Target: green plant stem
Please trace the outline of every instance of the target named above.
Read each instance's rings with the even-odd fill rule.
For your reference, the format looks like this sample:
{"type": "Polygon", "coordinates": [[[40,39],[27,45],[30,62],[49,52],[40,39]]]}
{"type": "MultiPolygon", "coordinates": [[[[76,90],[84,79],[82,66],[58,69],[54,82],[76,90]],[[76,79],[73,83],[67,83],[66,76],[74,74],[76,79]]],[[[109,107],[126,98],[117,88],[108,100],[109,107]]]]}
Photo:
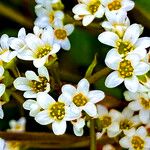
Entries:
{"type": "Polygon", "coordinates": [[[108,75],[111,71],[111,69],[110,69],[106,67],[107,68],[102,69],[95,73],[91,76],[86,79],[92,84],[93,83],[94,83],[102,77],[108,75]]]}
{"type": "Polygon", "coordinates": [[[90,150],[96,150],[96,140],[95,127],[95,123],[94,119],[91,119],[90,122],[90,150]]]}

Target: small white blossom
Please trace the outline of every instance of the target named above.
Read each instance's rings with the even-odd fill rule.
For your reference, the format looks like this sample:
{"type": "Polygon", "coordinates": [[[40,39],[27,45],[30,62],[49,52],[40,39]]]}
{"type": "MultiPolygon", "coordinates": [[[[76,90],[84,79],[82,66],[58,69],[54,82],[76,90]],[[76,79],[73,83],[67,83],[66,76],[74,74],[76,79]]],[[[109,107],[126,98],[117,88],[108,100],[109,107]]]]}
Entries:
{"type": "Polygon", "coordinates": [[[54,25],[57,21],[61,21],[62,22],[64,17],[64,13],[61,11],[57,10],[53,10],[53,9],[49,4],[49,7],[45,8],[41,7],[43,6],[38,5],[35,7],[35,11],[37,15],[37,19],[35,21],[35,25],[43,28],[45,27],[54,26],[54,25]]]}
{"type": "Polygon", "coordinates": [[[64,85],[62,88],[62,92],[63,98],[64,96],[66,100],[70,105],[72,111],[80,116],[82,113],[82,111],[85,111],[88,115],[92,117],[96,117],[97,115],[97,109],[95,104],[104,99],[105,95],[103,91],[97,90],[89,91],[89,86],[90,86],[89,82],[85,79],[81,79],[83,80],[80,80],[76,88],[73,86],[69,84],[64,85]]]}
{"type": "Polygon", "coordinates": [[[10,41],[11,41],[9,37],[7,36],[9,35],[3,34],[0,39],[0,60],[4,61],[5,62],[10,62],[17,54],[17,52],[15,51],[11,51],[10,48],[10,41]]]}
{"type": "Polygon", "coordinates": [[[139,55],[135,54],[131,54],[129,55],[125,58],[121,58],[121,56],[115,49],[111,49],[113,50],[109,51],[106,57],[105,62],[108,67],[114,70],[111,74],[108,75],[105,81],[105,83],[106,87],[113,88],[119,85],[124,82],[125,86],[128,90],[132,92],[136,92],[138,90],[139,86],[139,81],[137,77],[138,75],[142,75],[148,72],[149,70],[149,65],[145,63],[140,61],[140,59],[139,55]]]}
{"type": "Polygon", "coordinates": [[[102,150],[117,150],[114,146],[110,144],[107,144],[103,146],[102,150]]]}
{"type": "Polygon", "coordinates": [[[26,71],[25,76],[26,77],[19,77],[16,79],[15,79],[14,83],[14,87],[19,90],[24,91],[25,91],[24,96],[26,98],[36,98],[38,92],[44,92],[48,93],[50,90],[50,85],[49,80],[50,82],[49,74],[47,68],[43,66],[44,67],[38,68],[38,72],[39,76],[37,75],[32,71],[26,71]]]}
{"type": "Polygon", "coordinates": [[[102,27],[106,29],[104,30],[115,32],[117,34],[118,34],[119,37],[122,37],[127,28],[130,26],[130,21],[128,17],[127,18],[127,13],[123,12],[121,12],[117,14],[111,13],[106,13],[106,17],[108,21],[104,21],[102,24],[102,27]]]}
{"type": "Polygon", "coordinates": [[[126,30],[122,38],[121,38],[115,33],[110,31],[106,31],[100,34],[98,38],[98,39],[100,42],[110,46],[114,47],[115,50],[123,57],[127,55],[132,53],[137,54],[141,57],[141,59],[145,58],[147,52],[146,49],[147,48],[150,46],[150,39],[149,37],[145,37],[139,38],[143,31],[143,27],[141,25],[137,24],[131,24],[126,30]]]}
{"type": "Polygon", "coordinates": [[[102,18],[104,14],[105,9],[104,8],[101,1],[99,0],[86,0],[82,1],[73,8],[73,10],[72,10],[75,15],[75,17],[74,18],[78,20],[83,19],[82,23],[83,23],[84,26],[86,26],[90,24],[95,18],[102,18]]]}
{"type": "Polygon", "coordinates": [[[23,59],[27,60],[26,57],[27,55],[28,60],[33,60],[33,62],[34,66],[38,68],[44,66],[44,65],[48,59],[48,57],[55,54],[60,50],[60,46],[58,44],[54,43],[54,32],[52,28],[50,27],[48,28],[43,30],[42,35],[39,37],[34,34],[31,34],[31,33],[27,35],[25,40],[27,45],[30,49],[26,49],[23,54],[24,55],[20,55],[21,59],[23,59]]]}
{"type": "Polygon", "coordinates": [[[130,131],[125,137],[121,138],[119,142],[122,147],[130,150],[149,150],[150,148],[150,137],[147,136],[147,132],[145,128],[142,126],[140,127],[139,127],[136,131],[133,127],[130,131]]]}
{"type": "Polygon", "coordinates": [[[142,123],[146,124],[149,123],[150,119],[150,94],[149,96],[148,92],[139,92],[133,93],[129,91],[127,91],[123,94],[125,95],[125,99],[128,101],[131,101],[128,106],[128,107],[134,111],[139,111],[139,117],[142,122],[142,123]]]}
{"type": "Polygon", "coordinates": [[[68,24],[64,26],[63,26],[62,22],[58,21],[57,22],[54,27],[54,31],[55,43],[57,43],[65,50],[70,50],[71,47],[70,42],[68,38],[69,35],[73,32],[74,28],[73,24],[68,24]]]}
{"type": "Polygon", "coordinates": [[[18,121],[14,120],[10,120],[9,125],[10,127],[11,128],[7,130],[9,131],[14,132],[24,132],[25,131],[26,119],[23,117],[21,117],[18,121]]]}
{"type": "Polygon", "coordinates": [[[52,123],[52,129],[55,135],[61,135],[65,133],[66,129],[67,126],[66,121],[69,121],[77,119],[78,116],[74,115],[76,114],[71,113],[71,109],[68,106],[68,104],[62,95],[60,96],[59,97],[57,102],[49,95],[46,93],[38,93],[37,97],[37,101],[40,106],[44,110],[40,112],[35,116],[35,120],[40,124],[43,125],[47,125],[52,123]]]}

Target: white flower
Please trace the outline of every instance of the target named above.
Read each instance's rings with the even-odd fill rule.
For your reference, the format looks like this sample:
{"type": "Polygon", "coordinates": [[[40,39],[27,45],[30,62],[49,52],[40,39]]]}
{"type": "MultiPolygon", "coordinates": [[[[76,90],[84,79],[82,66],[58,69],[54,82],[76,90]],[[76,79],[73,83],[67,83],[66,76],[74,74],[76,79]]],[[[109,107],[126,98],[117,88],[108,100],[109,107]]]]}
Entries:
{"type": "Polygon", "coordinates": [[[110,144],[107,144],[103,146],[102,150],[117,150],[115,147],[110,144]]]}
{"type": "Polygon", "coordinates": [[[134,3],[132,0],[103,0],[103,4],[106,10],[104,10],[108,13],[113,13],[111,12],[120,13],[122,11],[126,12],[132,10],[135,4],[134,3]]]}
{"type": "Polygon", "coordinates": [[[150,119],[150,95],[146,92],[139,92],[133,93],[129,91],[127,91],[123,94],[125,95],[125,99],[128,101],[131,101],[128,106],[128,107],[134,111],[139,111],[139,117],[142,122],[142,123],[146,124],[149,123],[150,119]]]}
{"type": "Polygon", "coordinates": [[[83,80],[80,80],[77,86],[77,88],[69,84],[64,85],[62,88],[62,94],[68,102],[69,103],[70,103],[71,110],[75,113],[81,115],[83,110],[84,111],[88,114],[88,115],[92,117],[96,117],[97,113],[97,109],[95,104],[104,99],[105,95],[103,91],[97,90],[89,91],[89,82],[85,79],[81,79],[83,80]]]}
{"type": "Polygon", "coordinates": [[[15,79],[14,83],[14,87],[19,90],[23,91],[27,91],[24,93],[24,97],[27,98],[36,98],[38,92],[44,92],[48,93],[50,90],[50,85],[49,80],[50,82],[49,74],[47,68],[43,66],[44,67],[38,68],[38,72],[39,76],[38,76],[32,71],[26,71],[25,76],[27,77],[19,77],[16,79],[15,79]]]}
{"type": "Polygon", "coordinates": [[[9,123],[10,127],[11,128],[7,130],[9,131],[14,132],[24,132],[25,131],[26,119],[23,117],[21,117],[18,121],[15,120],[11,120],[9,123]]]}
{"type": "Polygon", "coordinates": [[[29,34],[27,35],[25,40],[27,45],[30,49],[31,50],[28,50],[24,51],[24,55],[21,56],[21,58],[27,60],[26,57],[27,56],[28,56],[28,60],[33,60],[33,62],[34,66],[38,68],[43,66],[46,62],[47,61],[49,56],[52,55],[56,54],[60,49],[60,46],[58,44],[54,43],[54,32],[52,28],[50,27],[46,29],[44,29],[44,30],[41,36],[42,37],[37,37],[37,36],[33,34],[29,34]]]}
{"type": "Polygon", "coordinates": [[[135,129],[131,129],[129,133],[128,134],[127,133],[125,137],[121,138],[119,142],[122,147],[130,150],[149,150],[150,148],[150,137],[147,136],[147,132],[145,128],[143,126],[139,127],[136,131],[135,129]]]}
{"type": "Polygon", "coordinates": [[[104,14],[105,9],[104,8],[101,2],[101,0],[85,0],[75,6],[72,10],[75,15],[75,19],[78,19],[79,21],[80,18],[84,20],[82,22],[84,26],[86,26],[90,24],[95,18],[102,18],[104,14]]]}
{"type": "Polygon", "coordinates": [[[108,67],[114,70],[110,75],[108,75],[105,81],[105,83],[106,87],[113,88],[119,85],[123,82],[124,82],[125,86],[128,90],[132,92],[136,92],[138,89],[139,85],[139,81],[137,77],[138,75],[142,75],[148,72],[149,70],[149,65],[143,62],[140,62],[140,58],[139,55],[135,54],[131,54],[127,56],[128,57],[122,59],[118,52],[114,49],[113,49],[109,51],[106,57],[105,62],[108,67]]]}
{"type": "Polygon", "coordinates": [[[82,136],[84,132],[83,127],[84,129],[85,123],[85,119],[84,118],[80,118],[74,121],[72,121],[74,134],[77,136],[82,136]]]}
{"type": "Polygon", "coordinates": [[[0,60],[4,61],[5,62],[9,62],[17,55],[16,51],[10,51],[9,46],[10,48],[10,38],[7,36],[9,35],[3,34],[0,39],[0,60]]]}
{"type": "Polygon", "coordinates": [[[37,96],[37,101],[39,104],[44,110],[40,112],[35,116],[35,120],[40,124],[43,125],[47,125],[52,123],[52,129],[55,135],[61,135],[65,133],[66,129],[67,126],[66,121],[69,121],[77,119],[77,117],[80,117],[72,113],[71,112],[71,111],[67,104],[65,98],[61,96],[59,97],[57,102],[49,95],[45,93],[39,93],[37,96]]]}
{"type": "Polygon", "coordinates": [[[123,36],[123,38],[120,38],[116,33],[108,31],[106,31],[100,34],[98,38],[99,41],[107,45],[114,47],[115,50],[123,57],[129,54],[130,53],[134,53],[138,54],[141,58],[142,60],[145,57],[147,52],[146,49],[147,48],[150,46],[150,38],[148,37],[144,37],[140,38],[138,37],[142,34],[143,30],[142,26],[138,24],[133,24],[127,28],[123,36]]]}
{"type": "Polygon", "coordinates": [[[70,43],[70,42],[68,38],[69,35],[73,32],[74,28],[73,24],[68,24],[64,26],[63,25],[61,21],[57,21],[57,22],[54,27],[54,32],[55,42],[59,44],[64,50],[70,50],[70,46],[71,48],[70,43]]]}
{"type": "Polygon", "coordinates": [[[35,11],[37,15],[37,19],[35,21],[35,25],[43,28],[46,27],[52,26],[56,23],[54,22],[61,21],[61,23],[64,17],[64,13],[61,11],[57,10],[57,11],[52,9],[52,8],[49,4],[49,7],[45,8],[44,9],[41,5],[37,5],[35,8],[35,11]]]}
{"type": "Polygon", "coordinates": [[[115,32],[117,34],[118,34],[119,37],[122,37],[127,28],[130,26],[130,21],[128,17],[127,18],[127,13],[123,12],[121,12],[117,14],[111,13],[106,13],[106,17],[108,21],[104,21],[102,24],[102,27],[106,29],[104,30],[115,32]]]}
{"type": "Polygon", "coordinates": [[[101,105],[97,105],[98,115],[98,126],[101,131],[98,136],[100,136],[100,137],[107,131],[108,136],[110,136],[110,135],[112,132],[113,130],[113,135],[117,135],[119,131],[119,126],[117,122],[115,121],[118,120],[119,116],[118,115],[118,111],[114,110],[112,110],[108,112],[108,111],[106,107],[101,105]]]}
{"type": "Polygon", "coordinates": [[[29,115],[32,117],[34,117],[39,113],[42,108],[40,106],[37,101],[30,99],[28,100],[26,100],[23,104],[23,108],[30,111],[29,115]]]}

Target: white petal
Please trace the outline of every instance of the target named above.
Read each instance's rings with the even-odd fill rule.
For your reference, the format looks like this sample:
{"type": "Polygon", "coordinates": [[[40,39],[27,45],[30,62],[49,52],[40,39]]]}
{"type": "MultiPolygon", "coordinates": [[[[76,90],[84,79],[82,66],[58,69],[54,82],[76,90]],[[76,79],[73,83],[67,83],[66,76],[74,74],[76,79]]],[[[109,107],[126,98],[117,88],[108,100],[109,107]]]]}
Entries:
{"type": "Polygon", "coordinates": [[[36,72],[31,71],[27,71],[26,70],[25,75],[28,81],[29,80],[37,80],[38,82],[39,78],[35,73],[36,72]]]}
{"type": "Polygon", "coordinates": [[[143,62],[140,62],[134,70],[135,75],[142,75],[146,73],[150,70],[150,66],[147,64],[143,62]]]}
{"type": "Polygon", "coordinates": [[[98,36],[98,39],[101,43],[114,47],[116,46],[116,42],[119,38],[117,34],[114,33],[109,31],[106,31],[102,33],[98,36]]]}
{"type": "Polygon", "coordinates": [[[141,109],[142,108],[137,99],[136,101],[130,102],[128,106],[129,108],[135,111],[137,111],[141,109]]]}
{"type": "Polygon", "coordinates": [[[122,59],[120,54],[114,49],[111,49],[107,54],[105,60],[105,64],[110,68],[114,70],[117,70],[120,62],[121,62],[122,59]]]}
{"type": "Polygon", "coordinates": [[[126,41],[131,41],[133,45],[135,42],[136,42],[141,34],[141,27],[142,29],[141,25],[137,24],[132,24],[132,25],[128,27],[124,35],[123,40],[126,41]]]}
{"type": "Polygon", "coordinates": [[[97,111],[96,107],[93,103],[89,102],[84,106],[83,110],[88,114],[88,115],[92,117],[96,117],[97,115],[97,111]]]}
{"type": "Polygon", "coordinates": [[[81,15],[87,15],[91,13],[87,10],[87,6],[83,4],[79,4],[75,6],[72,10],[74,14],[81,15]]]}
{"type": "Polygon", "coordinates": [[[27,100],[23,103],[23,108],[27,110],[30,110],[31,109],[31,105],[36,103],[36,101],[31,99],[27,100]]]}
{"type": "Polygon", "coordinates": [[[134,1],[130,0],[126,1],[127,0],[123,1],[122,0],[123,9],[125,9],[125,11],[129,11],[133,9],[135,5],[134,1]]]}
{"type": "Polygon", "coordinates": [[[141,37],[143,38],[139,38],[135,44],[136,47],[141,47],[146,48],[150,47],[150,37],[141,37]]]}
{"type": "Polygon", "coordinates": [[[26,98],[36,98],[37,97],[37,93],[33,91],[28,91],[24,92],[23,96],[26,98]]]}
{"type": "Polygon", "coordinates": [[[127,101],[136,100],[137,98],[137,93],[134,93],[129,91],[125,91],[124,94],[125,98],[127,101]]]}
{"type": "Polygon", "coordinates": [[[0,97],[4,94],[6,87],[4,84],[0,84],[0,97]]]}
{"type": "Polygon", "coordinates": [[[44,92],[41,92],[37,94],[37,101],[42,108],[44,109],[48,109],[49,105],[53,104],[54,102],[55,104],[55,100],[48,94],[44,92]]]}
{"type": "Polygon", "coordinates": [[[126,58],[126,59],[131,61],[133,67],[135,68],[136,65],[137,67],[138,63],[139,65],[140,59],[139,55],[135,54],[129,54],[126,58]]]}
{"type": "Polygon", "coordinates": [[[0,105],[0,119],[3,119],[4,115],[4,113],[2,107],[0,105]]]}
{"type": "Polygon", "coordinates": [[[65,50],[70,50],[71,47],[70,42],[68,38],[64,39],[66,40],[61,41],[61,47],[65,50]]]}
{"type": "Polygon", "coordinates": [[[133,115],[134,113],[135,112],[128,107],[125,107],[122,112],[122,114],[125,118],[129,118],[130,119],[133,115]]]}
{"type": "Polygon", "coordinates": [[[138,90],[139,84],[138,78],[135,76],[134,76],[130,78],[125,78],[125,79],[124,83],[126,88],[130,91],[132,92],[136,92],[138,90]]]}
{"type": "Polygon", "coordinates": [[[67,125],[66,126],[66,121],[63,121],[57,122],[56,121],[52,123],[52,129],[55,135],[61,135],[65,133],[67,125]]]}
{"type": "Polygon", "coordinates": [[[147,110],[142,110],[144,109],[140,110],[139,115],[140,120],[145,124],[149,122],[150,120],[150,112],[147,110]]]}
{"type": "Polygon", "coordinates": [[[129,52],[132,54],[133,53],[134,55],[134,53],[139,55],[142,60],[146,55],[147,53],[146,49],[141,46],[142,47],[138,47],[134,49],[134,51],[129,52]]]}
{"type": "Polygon", "coordinates": [[[29,86],[30,84],[29,80],[25,79],[27,78],[21,77],[17,77],[19,78],[15,79],[14,83],[14,87],[17,89],[22,91],[31,90],[31,87],[29,86]]]}
{"type": "Polygon", "coordinates": [[[98,18],[102,18],[104,14],[105,10],[103,6],[101,4],[99,8],[98,9],[98,10],[94,15],[98,18]]]}
{"type": "Polygon", "coordinates": [[[16,38],[15,39],[11,41],[10,47],[15,50],[19,50],[23,48],[25,46],[25,42],[20,39],[16,38]]]}
{"type": "Polygon", "coordinates": [[[26,60],[33,60],[34,55],[33,51],[32,51],[29,49],[25,48],[25,49],[17,54],[17,56],[19,59],[26,60]]]}
{"type": "Polygon", "coordinates": [[[118,72],[119,71],[115,71],[113,72],[107,76],[106,80],[105,81],[105,86],[109,88],[113,88],[121,84],[124,80],[124,79],[119,77],[118,72]]]}
{"type": "Polygon", "coordinates": [[[0,77],[2,77],[4,73],[4,69],[1,65],[0,67],[0,77]]]}
{"type": "Polygon", "coordinates": [[[64,26],[65,31],[66,29],[67,35],[69,35],[73,32],[74,28],[74,25],[72,24],[68,24],[64,26]]]}
{"type": "Polygon", "coordinates": [[[2,150],[6,150],[6,144],[5,140],[4,140],[0,138],[0,149],[2,150]]]}
{"type": "Polygon", "coordinates": [[[86,17],[85,15],[82,22],[84,27],[85,26],[86,26],[90,24],[94,19],[95,18],[94,15],[87,15],[86,17]]]}
{"type": "Polygon", "coordinates": [[[51,50],[50,55],[55,54],[60,50],[60,45],[56,43],[53,45],[53,49],[51,50]]]}
{"type": "Polygon", "coordinates": [[[77,91],[85,94],[86,95],[87,95],[89,91],[89,87],[90,85],[87,79],[83,78],[85,79],[80,80],[77,86],[77,91]]]}
{"type": "Polygon", "coordinates": [[[110,117],[111,117],[113,122],[120,120],[122,116],[122,113],[114,109],[111,109],[109,113],[110,117]]]}
{"type": "Polygon", "coordinates": [[[44,66],[45,63],[47,59],[47,57],[44,57],[40,59],[36,59],[33,61],[33,65],[37,68],[41,68],[40,67],[44,66]]]}
{"type": "Polygon", "coordinates": [[[143,140],[145,140],[145,148],[150,148],[150,137],[147,137],[143,140]]]}
{"type": "Polygon", "coordinates": [[[26,35],[26,31],[25,28],[21,28],[18,33],[18,38],[23,39],[21,40],[25,39],[26,35]]]}
{"type": "Polygon", "coordinates": [[[36,36],[33,34],[29,34],[25,37],[27,38],[25,39],[28,46],[30,48],[33,50],[37,50],[37,48],[43,45],[44,45],[44,44],[41,39],[36,36]]]}
{"type": "Polygon", "coordinates": [[[95,90],[91,91],[88,93],[88,97],[90,101],[90,102],[95,103],[96,103],[104,99],[105,95],[103,91],[98,90],[95,90]]]}
{"type": "Polygon", "coordinates": [[[50,118],[49,113],[47,110],[46,110],[39,112],[35,117],[35,119],[39,124],[43,125],[47,125],[53,122],[54,121],[50,118]]]}
{"type": "Polygon", "coordinates": [[[34,117],[40,112],[41,108],[37,103],[35,103],[30,106],[31,107],[29,115],[32,117],[34,117]]]}
{"type": "Polygon", "coordinates": [[[147,132],[144,126],[139,127],[136,131],[136,134],[140,136],[141,137],[145,138],[147,134],[147,132]]]}
{"type": "Polygon", "coordinates": [[[49,82],[49,74],[47,69],[44,65],[43,67],[38,68],[38,72],[39,76],[46,77],[49,82]]]}
{"type": "Polygon", "coordinates": [[[99,105],[97,105],[98,116],[108,115],[108,111],[106,107],[102,105],[97,104],[99,105]]]}
{"type": "Polygon", "coordinates": [[[8,42],[9,38],[8,35],[4,34],[1,36],[1,37],[0,41],[2,49],[9,49],[9,45],[8,42]]]}
{"type": "Polygon", "coordinates": [[[61,90],[63,92],[61,93],[68,94],[71,96],[75,94],[76,90],[77,89],[73,86],[69,84],[67,84],[63,86],[61,90]]]}
{"type": "Polygon", "coordinates": [[[120,145],[124,148],[129,148],[130,144],[130,141],[129,140],[126,136],[122,138],[121,139],[119,142],[120,145]]]}
{"type": "Polygon", "coordinates": [[[73,126],[73,130],[75,135],[78,136],[82,136],[84,132],[83,128],[77,128],[73,126]]]}

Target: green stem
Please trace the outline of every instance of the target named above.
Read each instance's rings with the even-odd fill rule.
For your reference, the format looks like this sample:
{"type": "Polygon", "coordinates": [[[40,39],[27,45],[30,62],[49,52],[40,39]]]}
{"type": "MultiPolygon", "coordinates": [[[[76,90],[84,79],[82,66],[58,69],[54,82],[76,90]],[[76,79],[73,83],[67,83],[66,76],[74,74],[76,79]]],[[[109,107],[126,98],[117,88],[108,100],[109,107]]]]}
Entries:
{"type": "Polygon", "coordinates": [[[95,128],[95,124],[94,119],[91,119],[90,122],[90,150],[96,150],[97,149],[96,146],[96,139],[95,128]]]}

